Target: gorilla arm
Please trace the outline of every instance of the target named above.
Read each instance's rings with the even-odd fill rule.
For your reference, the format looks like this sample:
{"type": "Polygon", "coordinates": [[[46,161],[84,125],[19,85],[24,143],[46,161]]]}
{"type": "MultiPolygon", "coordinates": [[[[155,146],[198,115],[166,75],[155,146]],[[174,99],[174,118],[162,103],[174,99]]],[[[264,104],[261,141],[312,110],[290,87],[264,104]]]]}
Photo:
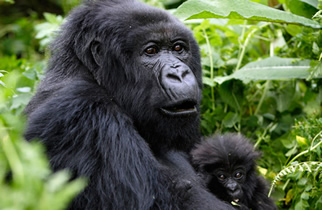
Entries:
{"type": "Polygon", "coordinates": [[[172,180],[174,191],[178,192],[178,196],[181,202],[182,209],[188,209],[195,210],[193,209],[204,210],[209,210],[213,209],[220,210],[225,210],[234,209],[231,205],[218,199],[217,197],[210,193],[206,189],[200,178],[192,167],[185,153],[176,151],[170,151],[165,153],[160,160],[164,167],[165,172],[170,178],[168,179],[172,180]]]}
{"type": "Polygon", "coordinates": [[[274,202],[269,196],[268,198],[268,189],[267,184],[264,178],[260,176],[258,176],[257,175],[256,180],[254,183],[255,187],[254,192],[252,199],[252,202],[248,202],[250,203],[249,206],[251,209],[258,210],[277,210],[277,207],[274,202]]]}
{"type": "MultiPolygon", "coordinates": [[[[29,116],[29,125],[25,135],[28,140],[38,137],[45,144],[53,170],[67,168],[74,173],[74,177],[83,176],[89,178],[89,185],[82,194],[75,199],[71,209],[148,209],[154,204],[154,199],[159,197],[171,199],[165,184],[155,184],[160,181],[158,165],[146,143],[133,128],[131,120],[124,114],[104,91],[97,85],[82,81],[71,84],[57,92],[29,116]],[[165,189],[153,189],[153,187],[161,187],[165,189]]],[[[170,201],[163,201],[168,205],[163,208],[171,208],[170,201]]]]}

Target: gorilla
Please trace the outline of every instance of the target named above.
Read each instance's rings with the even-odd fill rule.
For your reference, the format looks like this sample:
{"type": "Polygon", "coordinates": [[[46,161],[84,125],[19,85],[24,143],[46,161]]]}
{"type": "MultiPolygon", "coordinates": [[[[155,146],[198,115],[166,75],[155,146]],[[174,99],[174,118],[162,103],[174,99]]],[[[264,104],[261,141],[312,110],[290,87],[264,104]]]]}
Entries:
{"type": "Polygon", "coordinates": [[[39,139],[45,146],[53,170],[68,168],[73,174],[73,178],[88,177],[89,183],[85,190],[73,200],[68,209],[136,209],[140,210],[151,209],[234,209],[231,205],[220,200],[206,189],[202,184],[187,158],[187,154],[200,137],[199,126],[201,91],[202,83],[199,50],[191,32],[175,18],[166,12],[143,4],[133,0],[98,0],[87,2],[72,11],[51,46],[51,56],[45,77],[40,84],[35,95],[25,109],[28,120],[25,136],[27,140],[39,139]]]}
{"type": "Polygon", "coordinates": [[[208,187],[210,191],[221,199],[228,202],[235,202],[236,207],[239,209],[266,210],[275,210],[277,208],[273,201],[268,197],[268,187],[267,187],[264,179],[256,174],[255,166],[256,166],[255,160],[259,157],[259,153],[255,151],[248,139],[240,135],[230,133],[223,135],[217,135],[212,138],[207,139],[195,147],[191,152],[192,159],[193,163],[206,181],[208,187]]]}

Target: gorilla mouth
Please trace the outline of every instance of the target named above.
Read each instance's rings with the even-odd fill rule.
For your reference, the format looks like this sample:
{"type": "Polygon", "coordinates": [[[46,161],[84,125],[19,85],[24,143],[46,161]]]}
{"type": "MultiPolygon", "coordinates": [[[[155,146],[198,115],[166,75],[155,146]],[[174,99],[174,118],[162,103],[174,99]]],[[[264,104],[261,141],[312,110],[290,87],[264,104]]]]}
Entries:
{"type": "Polygon", "coordinates": [[[187,100],[179,102],[178,102],[165,107],[162,107],[161,110],[164,114],[171,116],[179,117],[180,116],[189,116],[197,113],[197,109],[196,107],[197,103],[195,101],[191,100],[187,100]]]}

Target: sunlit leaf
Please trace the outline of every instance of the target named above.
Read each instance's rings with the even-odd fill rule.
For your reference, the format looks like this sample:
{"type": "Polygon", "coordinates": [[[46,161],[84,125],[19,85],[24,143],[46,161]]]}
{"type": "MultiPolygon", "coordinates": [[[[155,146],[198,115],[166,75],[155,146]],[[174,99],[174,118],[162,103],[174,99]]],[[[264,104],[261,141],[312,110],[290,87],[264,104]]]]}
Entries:
{"type": "Polygon", "coordinates": [[[13,96],[12,103],[12,104],[10,108],[11,110],[14,109],[18,108],[22,106],[27,105],[27,103],[31,100],[29,99],[33,96],[30,94],[28,94],[24,93],[26,94],[21,94],[14,97],[13,96]]]}
{"type": "MultiPolygon", "coordinates": [[[[246,82],[250,80],[277,80],[294,79],[298,78],[299,79],[304,79],[308,77],[309,73],[308,69],[310,68],[310,64],[311,60],[297,60],[293,58],[270,57],[262,60],[249,63],[239,70],[228,76],[215,78],[214,81],[220,84],[225,81],[232,79],[237,79],[242,80],[246,82]]],[[[321,78],[321,75],[316,78],[321,78]]]]}
{"type": "Polygon", "coordinates": [[[296,139],[299,145],[306,146],[308,145],[305,138],[300,136],[296,136],[296,139]]]}
{"type": "Polygon", "coordinates": [[[294,191],[295,190],[291,189],[287,192],[286,196],[285,201],[286,204],[290,203],[294,196],[294,191]]]}
{"type": "Polygon", "coordinates": [[[30,87],[20,87],[22,88],[17,88],[17,91],[23,93],[28,93],[32,90],[31,89],[30,87]]]}
{"type": "Polygon", "coordinates": [[[241,19],[245,20],[264,21],[281,23],[298,24],[307,26],[315,28],[321,28],[322,26],[318,23],[312,20],[276,9],[257,3],[246,0],[237,0],[233,1],[221,0],[189,0],[181,5],[177,10],[175,14],[179,17],[187,19],[195,19],[218,18],[241,19]]]}

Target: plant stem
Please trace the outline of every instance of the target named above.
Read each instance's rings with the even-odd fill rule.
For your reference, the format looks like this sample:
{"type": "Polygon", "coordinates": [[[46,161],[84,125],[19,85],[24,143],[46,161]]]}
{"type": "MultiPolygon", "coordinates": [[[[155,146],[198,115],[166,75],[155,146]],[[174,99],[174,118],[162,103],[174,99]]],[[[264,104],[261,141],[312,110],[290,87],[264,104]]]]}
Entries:
{"type": "Polygon", "coordinates": [[[299,157],[309,152],[311,150],[306,150],[296,155],[286,166],[287,167],[299,157]]]}
{"type": "Polygon", "coordinates": [[[242,30],[241,36],[241,40],[239,44],[239,49],[238,62],[236,68],[236,72],[240,67],[243,56],[242,54],[243,52],[244,44],[242,44],[242,40],[244,39],[246,28],[247,20],[245,20],[244,23],[242,30]]]}
{"type": "MultiPolygon", "coordinates": [[[[210,78],[213,83],[214,77],[214,67],[213,60],[212,51],[208,36],[205,29],[203,27],[203,31],[205,39],[207,44],[208,54],[210,62],[210,78]]],[[[214,88],[212,84],[211,89],[211,96],[212,106],[212,110],[215,110],[215,103],[214,92],[214,88]]]]}
{"type": "Polygon", "coordinates": [[[14,179],[19,183],[17,184],[23,184],[24,180],[24,172],[23,167],[20,160],[15,148],[13,144],[9,138],[9,136],[7,133],[2,139],[2,144],[3,150],[7,159],[11,169],[12,169],[14,179]]]}
{"type": "Polygon", "coordinates": [[[269,88],[270,82],[268,79],[265,83],[265,86],[264,91],[259,102],[258,106],[256,108],[254,115],[257,115],[263,103],[265,97],[267,93],[269,88]]]}
{"type": "Polygon", "coordinates": [[[258,146],[264,138],[268,130],[272,128],[274,125],[274,123],[270,123],[266,128],[263,133],[259,138],[254,145],[254,149],[258,147],[258,146]]]}
{"type": "Polygon", "coordinates": [[[313,150],[319,146],[322,142],[322,140],[314,146],[313,145],[314,141],[318,138],[318,136],[322,135],[322,131],[320,131],[313,139],[311,145],[310,151],[313,150]]]}
{"type": "Polygon", "coordinates": [[[312,143],[310,149],[304,151],[298,154],[290,161],[289,162],[286,166],[286,167],[288,166],[298,158],[303,155],[312,151],[318,147],[318,146],[322,144],[322,140],[314,146],[313,147],[313,143],[318,136],[322,135],[322,131],[321,131],[313,138],[312,143]]]}
{"type": "MultiPolygon", "coordinates": [[[[242,61],[245,54],[246,48],[251,38],[254,34],[257,31],[262,28],[267,26],[268,25],[270,24],[268,23],[262,25],[257,28],[253,28],[249,33],[246,38],[244,43],[243,44],[242,43],[240,47],[241,49],[241,53],[239,55],[238,62],[236,68],[235,72],[236,71],[239,70],[241,66],[242,61]]],[[[244,36],[244,31],[246,27],[246,23],[248,22],[245,22],[243,29],[242,36],[242,40],[244,36]]]]}

